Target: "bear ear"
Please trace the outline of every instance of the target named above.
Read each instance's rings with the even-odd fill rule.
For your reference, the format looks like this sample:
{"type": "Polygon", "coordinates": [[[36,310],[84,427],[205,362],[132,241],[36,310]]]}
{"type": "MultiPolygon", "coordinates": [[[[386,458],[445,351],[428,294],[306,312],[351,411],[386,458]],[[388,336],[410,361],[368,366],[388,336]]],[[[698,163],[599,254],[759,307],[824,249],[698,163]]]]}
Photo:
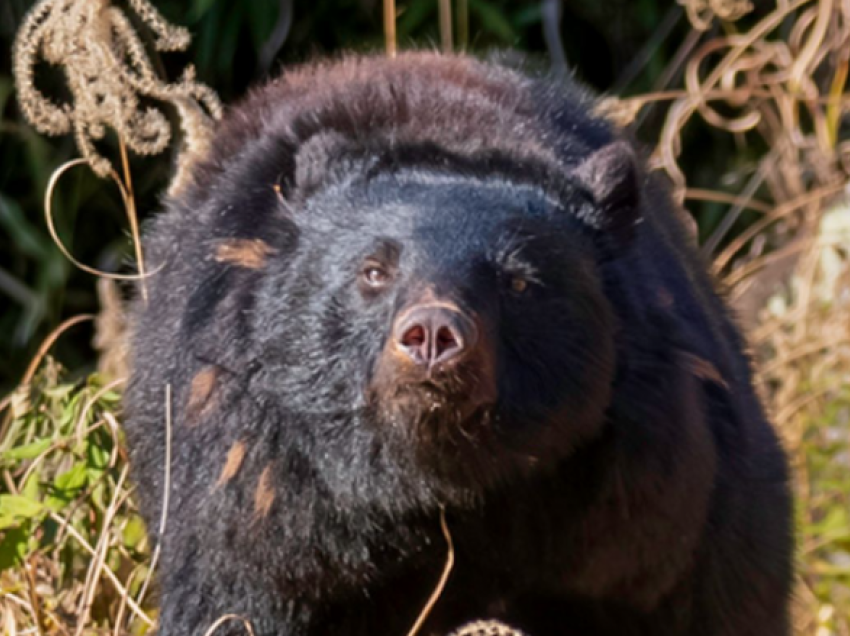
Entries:
{"type": "Polygon", "coordinates": [[[295,154],[295,185],[303,195],[308,195],[324,184],[329,182],[350,171],[356,163],[357,158],[350,140],[340,133],[334,130],[328,130],[314,135],[305,141],[295,154]]]}
{"type": "Polygon", "coordinates": [[[628,243],[640,218],[640,196],[636,158],[631,146],[626,141],[615,141],[595,151],[583,160],[570,175],[592,196],[594,204],[591,209],[580,212],[580,218],[589,226],[599,231],[611,233],[620,241],[628,243]]]}
{"type": "Polygon", "coordinates": [[[335,131],[325,131],[312,136],[303,143],[296,153],[295,162],[295,186],[306,193],[313,190],[326,180],[332,170],[332,164],[340,155],[346,141],[343,135],[335,131]]]}

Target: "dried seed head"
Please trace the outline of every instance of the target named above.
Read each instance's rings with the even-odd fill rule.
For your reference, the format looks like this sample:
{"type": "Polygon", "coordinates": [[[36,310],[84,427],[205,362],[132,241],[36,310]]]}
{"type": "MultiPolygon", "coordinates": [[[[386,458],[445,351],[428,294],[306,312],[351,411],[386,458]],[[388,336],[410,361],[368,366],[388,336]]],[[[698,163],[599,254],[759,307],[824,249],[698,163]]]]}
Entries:
{"type": "MultiPolygon", "coordinates": [[[[139,96],[174,104],[180,116],[185,137],[185,146],[175,181],[183,179],[184,165],[206,148],[215,118],[220,118],[222,109],[217,96],[211,89],[195,81],[193,69],[188,68],[179,82],[170,85],[158,78],[143,46],[126,15],[107,0],[41,0],[30,10],[18,32],[13,50],[15,81],[22,113],[39,132],[49,135],[73,133],[79,150],[99,176],[106,176],[112,169],[110,162],[98,153],[93,143],[104,136],[107,127],[112,128],[130,149],[140,155],[158,154],[167,147],[172,133],[166,117],[159,109],[141,106],[139,96]],[[71,95],[71,102],[56,104],[34,86],[34,68],[40,60],[63,67],[71,95]]],[[[155,49],[162,51],[184,50],[191,40],[187,31],[167,23],[148,0],[130,0],[129,4],[155,35],[155,49]]]]}

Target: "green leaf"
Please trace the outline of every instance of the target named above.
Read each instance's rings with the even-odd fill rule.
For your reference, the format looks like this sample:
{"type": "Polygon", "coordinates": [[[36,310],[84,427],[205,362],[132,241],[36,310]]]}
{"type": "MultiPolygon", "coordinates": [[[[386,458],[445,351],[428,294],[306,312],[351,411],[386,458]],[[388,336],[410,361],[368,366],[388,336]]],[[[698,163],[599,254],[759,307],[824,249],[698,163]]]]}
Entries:
{"type": "Polygon", "coordinates": [[[28,551],[28,543],[30,535],[29,524],[26,523],[17,528],[12,528],[5,531],[0,539],[0,572],[13,567],[19,567],[26,556],[28,551]]]}
{"type": "Polygon", "coordinates": [[[146,535],[145,527],[140,517],[136,516],[130,518],[124,527],[122,535],[124,545],[128,547],[135,548],[145,539],[146,535]]]}
{"type": "Polygon", "coordinates": [[[103,481],[99,481],[92,490],[90,496],[90,508],[98,510],[105,510],[107,506],[106,496],[107,498],[106,483],[103,481]]]}
{"type": "Polygon", "coordinates": [[[21,520],[33,518],[37,516],[43,512],[44,506],[40,502],[33,500],[21,495],[5,495],[0,495],[0,529],[12,528],[20,524],[21,520]]]}
{"type": "Polygon", "coordinates": [[[397,36],[400,38],[410,37],[412,33],[419,29],[424,23],[435,15],[437,10],[437,3],[432,0],[418,0],[407,6],[398,18],[396,27],[397,31],[397,36]]]}
{"type": "Polygon", "coordinates": [[[74,389],[76,385],[70,384],[61,384],[43,389],[43,394],[48,397],[57,400],[61,400],[67,397],[74,389]]]}
{"type": "Polygon", "coordinates": [[[470,11],[477,15],[485,29],[504,42],[508,44],[512,44],[516,41],[517,37],[516,33],[513,27],[500,10],[483,0],[469,0],[470,11]]]}
{"type": "Polygon", "coordinates": [[[817,532],[825,534],[840,536],[845,532],[848,527],[848,513],[842,507],[835,507],[830,510],[821,522],[813,525],[812,528],[817,532]]]}
{"type": "Polygon", "coordinates": [[[26,445],[11,448],[2,453],[2,458],[9,460],[21,460],[32,459],[38,456],[49,448],[53,442],[50,438],[41,439],[26,445]]]}
{"type": "Polygon", "coordinates": [[[52,492],[45,502],[45,505],[52,510],[57,511],[61,510],[71,502],[78,493],[86,484],[88,480],[86,463],[82,462],[77,462],[72,468],[58,476],[55,480],[52,488],[52,492]]]}
{"type": "Polygon", "coordinates": [[[72,466],[72,468],[58,476],[53,483],[57,489],[69,491],[72,490],[77,490],[85,486],[87,481],[86,468],[86,464],[82,462],[78,462],[72,466]]]}
{"type": "Polygon", "coordinates": [[[109,443],[110,448],[112,446],[111,439],[106,440],[102,439],[93,439],[86,449],[87,461],[90,474],[96,473],[98,477],[108,467],[110,458],[110,451],[106,448],[105,443],[109,443]]]}
{"type": "Polygon", "coordinates": [[[195,23],[209,11],[215,5],[215,0],[193,0],[192,4],[187,17],[187,22],[191,23],[195,23]]]}
{"type": "Polygon", "coordinates": [[[16,202],[0,193],[0,226],[7,232],[17,251],[21,254],[40,260],[47,257],[49,242],[45,240],[37,227],[27,219],[23,208],[16,202]]]}
{"type": "Polygon", "coordinates": [[[274,3],[256,3],[251,5],[251,9],[246,12],[243,20],[247,21],[253,45],[257,50],[261,50],[273,31],[277,18],[278,10],[274,3]]]}
{"type": "Polygon", "coordinates": [[[21,495],[31,500],[38,501],[40,497],[41,465],[39,465],[31,472],[23,486],[20,490],[21,495]]]}

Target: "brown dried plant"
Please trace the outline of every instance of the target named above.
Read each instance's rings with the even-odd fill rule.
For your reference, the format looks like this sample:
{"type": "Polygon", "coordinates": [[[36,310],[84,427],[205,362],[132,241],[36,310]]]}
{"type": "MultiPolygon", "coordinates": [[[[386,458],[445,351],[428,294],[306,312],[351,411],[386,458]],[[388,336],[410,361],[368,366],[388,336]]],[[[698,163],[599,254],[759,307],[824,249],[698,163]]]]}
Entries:
{"type": "MultiPolygon", "coordinates": [[[[99,176],[108,176],[113,165],[95,149],[94,141],[104,138],[106,128],[112,128],[126,146],[139,155],[156,155],[166,149],[171,137],[170,126],[164,113],[154,107],[141,105],[140,96],[166,102],[178,108],[184,135],[184,156],[172,187],[179,187],[185,177],[183,169],[191,157],[203,150],[209,138],[214,120],[220,117],[222,107],[214,91],[196,81],[193,67],[188,66],[179,82],[170,84],[158,78],[142,43],[124,12],[106,0],[41,0],[31,9],[18,32],[13,51],[16,88],[23,113],[36,129],[49,136],[73,133],[80,152],[99,176]],[[56,103],[39,91],[34,82],[36,64],[42,61],[63,67],[72,98],[70,102],[56,103]]],[[[155,35],[154,46],[157,51],[182,51],[189,45],[190,37],[185,29],[169,25],[147,0],[128,0],[130,6],[155,35]]]]}
{"type": "MultiPolygon", "coordinates": [[[[769,406],[772,418],[783,434],[793,464],[797,496],[799,577],[795,597],[795,633],[822,636],[847,636],[850,632],[847,550],[850,540],[846,511],[850,509],[850,489],[847,485],[847,471],[850,466],[850,439],[847,432],[850,419],[850,235],[850,200],[845,196],[827,208],[809,236],[795,239],[778,252],[797,250],[801,254],[790,278],[765,304],[749,337],[757,363],[757,380],[769,406]]],[[[741,284],[731,290],[736,297],[746,291],[741,284]]]]}
{"type": "Polygon", "coordinates": [[[517,629],[503,623],[497,620],[483,620],[470,623],[451,633],[450,636],[524,636],[524,633],[517,629]]]}
{"type": "Polygon", "coordinates": [[[712,22],[715,17],[728,22],[736,21],[751,11],[754,5],[748,0],[677,0],[677,3],[684,7],[691,25],[699,31],[707,31],[711,26],[712,22]]]}
{"type": "Polygon", "coordinates": [[[813,178],[822,183],[834,183],[837,171],[834,157],[846,155],[846,142],[837,147],[836,131],[840,113],[847,106],[839,100],[844,83],[850,35],[850,9],[845,2],[797,0],[793,2],[779,2],[777,7],[747,32],[729,34],[709,39],[689,58],[685,70],[685,93],[671,104],[655,158],[656,165],[664,169],[678,188],[684,190],[685,178],[676,161],[681,149],[681,131],[696,112],[709,124],[739,136],[753,131],[760,135],[773,150],[769,161],[776,161],[776,170],[766,170],[765,178],[779,201],[806,191],[800,166],[807,165],[814,169],[813,178]],[[822,74],[832,71],[830,99],[821,99],[822,74]],[[771,38],[775,31],[790,20],[792,26],[789,38],[771,38]],[[719,100],[730,115],[711,105],[719,100]]]}
{"type": "MultiPolygon", "coordinates": [[[[745,32],[727,28],[724,34],[695,41],[694,51],[684,64],[684,91],[673,93],[654,163],[668,174],[682,199],[706,199],[731,204],[726,214],[702,245],[747,328],[760,387],[773,420],[781,430],[794,466],[800,565],[796,594],[795,633],[823,636],[850,636],[850,621],[846,558],[850,535],[847,519],[850,491],[846,481],[850,442],[847,436],[850,407],[850,207],[847,185],[850,172],[850,141],[842,122],[850,106],[845,90],[850,56],[850,3],[844,0],[781,0],[745,32]],[[682,131],[697,113],[713,129],[730,133],[750,161],[733,171],[745,179],[738,195],[690,190],[677,160],[682,147],[682,131]],[[745,209],[760,215],[730,241],[727,237],[745,209]]],[[[667,98],[671,93],[638,99],[667,98]]]]}
{"type": "Polygon", "coordinates": [[[758,383],[773,421],[779,426],[794,467],[798,538],[798,584],[795,596],[795,635],[850,636],[850,522],[850,485],[846,482],[850,460],[850,228],[850,147],[845,120],[850,104],[846,88],[850,55],[850,3],[846,0],[778,0],[773,9],[748,24],[724,24],[722,29],[707,30],[708,20],[740,17],[733,12],[722,15],[719,4],[702,0],[681,0],[694,28],[670,62],[654,92],[619,101],[612,99],[603,103],[602,114],[618,124],[640,126],[642,108],[652,102],[668,102],[665,123],[652,159],[653,166],[666,172],[680,201],[701,200],[729,206],[701,246],[749,335],[758,383]],[[731,134],[738,150],[724,176],[738,182],[733,192],[692,188],[679,162],[685,131],[699,116],[710,130],[731,134]],[[667,90],[667,85],[683,75],[684,89],[667,90]]]}

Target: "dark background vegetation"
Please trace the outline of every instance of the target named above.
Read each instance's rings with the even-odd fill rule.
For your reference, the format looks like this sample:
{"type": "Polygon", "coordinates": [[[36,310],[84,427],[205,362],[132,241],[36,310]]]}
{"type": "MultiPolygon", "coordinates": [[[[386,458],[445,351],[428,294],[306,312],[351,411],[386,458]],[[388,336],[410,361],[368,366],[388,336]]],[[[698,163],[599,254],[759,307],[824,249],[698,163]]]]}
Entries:
{"type": "MultiPolygon", "coordinates": [[[[32,0],[1,0],[0,5],[0,308],[0,393],[16,385],[42,338],[68,316],[96,311],[95,277],[77,269],[59,253],[44,228],[43,197],[52,170],[78,154],[71,137],[44,139],[22,120],[13,92],[10,52],[15,32],[32,0]]],[[[196,66],[200,80],[217,90],[226,105],[243,95],[250,85],[273,75],[286,65],[347,50],[368,51],[383,48],[382,6],[380,0],[317,0],[306,3],[292,0],[158,0],[154,3],[171,23],[187,26],[194,36],[189,52],[154,57],[171,80],[187,62],[196,66]]],[[[671,0],[566,0],[558,33],[565,58],[580,78],[599,91],[631,95],[680,83],[681,67],[671,63],[691,28],[680,6],[671,0]]],[[[128,271],[132,252],[124,210],[115,187],[78,168],[64,178],[55,195],[55,217],[60,234],[77,259],[105,271],[128,271]]],[[[509,0],[468,0],[468,33],[465,48],[482,53],[497,50],[524,51],[532,56],[532,64],[549,65],[541,2],[509,0]]],[[[718,175],[727,175],[723,188],[736,188],[734,165],[747,162],[740,152],[730,159],[730,138],[693,125],[687,133],[701,152],[682,158],[692,184],[717,187],[718,175]]],[[[438,46],[440,41],[436,0],[399,0],[398,37],[400,48],[438,46]]],[[[157,210],[158,198],[169,177],[172,161],[161,156],[151,159],[132,158],[139,213],[143,219],[157,210]]],[[[92,328],[88,322],[61,339],[53,353],[65,366],[82,374],[92,369],[95,360],[90,344],[92,328]]],[[[654,142],[663,111],[646,108],[637,132],[649,144],[654,142]]],[[[710,231],[722,212],[722,205],[702,203],[694,206],[703,233],[710,231]]],[[[48,93],[61,96],[61,75],[44,67],[37,83],[48,93]]],[[[107,138],[104,156],[117,157],[114,144],[107,138]]],[[[744,21],[758,19],[758,10],[744,21]]]]}

